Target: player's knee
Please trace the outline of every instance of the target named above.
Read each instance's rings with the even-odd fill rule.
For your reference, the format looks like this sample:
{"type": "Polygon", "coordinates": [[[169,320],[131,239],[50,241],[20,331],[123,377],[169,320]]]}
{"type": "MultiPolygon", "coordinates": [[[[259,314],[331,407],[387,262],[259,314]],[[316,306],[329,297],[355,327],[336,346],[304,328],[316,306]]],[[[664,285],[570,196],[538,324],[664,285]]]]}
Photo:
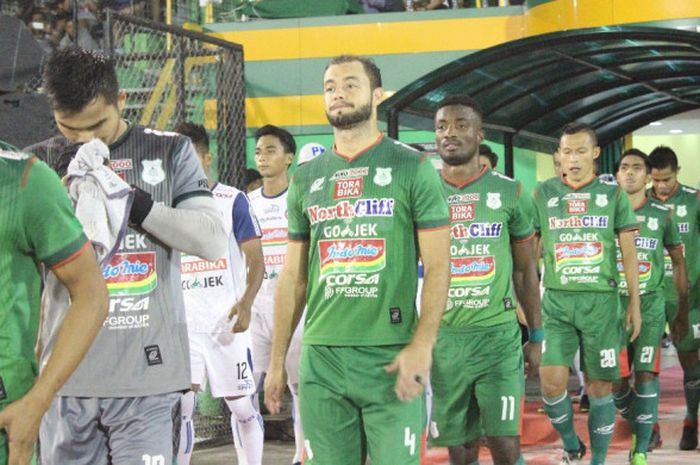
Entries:
{"type": "Polygon", "coordinates": [[[648,371],[641,371],[635,373],[635,384],[650,382],[654,380],[657,376],[656,373],[648,371]]]}
{"type": "Polygon", "coordinates": [[[457,446],[448,447],[449,463],[457,465],[471,465],[477,461],[479,456],[479,439],[477,439],[472,442],[457,446]]]}
{"type": "Polygon", "coordinates": [[[503,436],[501,437],[488,437],[487,439],[490,450],[494,461],[494,465],[512,465],[516,464],[521,454],[520,449],[519,436],[503,436]]]}
{"type": "MultiPolygon", "coordinates": [[[[542,393],[545,397],[555,397],[560,395],[566,391],[568,376],[563,376],[556,370],[550,369],[554,367],[542,367],[540,371],[540,382],[542,393]]],[[[568,370],[566,370],[566,374],[568,375],[568,370]]]]}
{"type": "Polygon", "coordinates": [[[586,390],[589,395],[593,397],[604,397],[612,393],[612,381],[596,380],[587,380],[586,390]]]}
{"type": "Polygon", "coordinates": [[[233,417],[234,417],[239,421],[246,422],[256,417],[258,413],[249,397],[237,397],[232,399],[226,398],[226,403],[233,417]]]}

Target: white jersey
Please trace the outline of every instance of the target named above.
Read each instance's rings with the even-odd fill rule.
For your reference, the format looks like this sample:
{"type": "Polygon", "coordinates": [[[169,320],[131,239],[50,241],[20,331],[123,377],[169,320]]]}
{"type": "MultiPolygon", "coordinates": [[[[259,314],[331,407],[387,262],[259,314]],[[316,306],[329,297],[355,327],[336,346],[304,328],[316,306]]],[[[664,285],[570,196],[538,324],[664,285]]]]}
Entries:
{"type": "Polygon", "coordinates": [[[250,193],[251,205],[262,229],[262,244],[265,266],[264,280],[254,302],[253,307],[253,312],[273,314],[274,310],[274,298],[277,280],[285,262],[287,250],[287,232],[288,228],[287,209],[287,189],[274,197],[266,197],[263,193],[262,187],[250,193]]]}
{"type": "Polygon", "coordinates": [[[228,253],[217,260],[208,261],[195,256],[183,254],[181,258],[181,273],[182,287],[187,319],[188,331],[200,333],[227,332],[231,330],[233,322],[228,321],[228,315],[232,307],[246,290],[246,269],[245,258],[239,245],[250,239],[261,236],[261,232],[245,194],[236,188],[217,183],[212,190],[213,196],[219,209],[222,213],[225,230],[229,232],[228,253]]]}

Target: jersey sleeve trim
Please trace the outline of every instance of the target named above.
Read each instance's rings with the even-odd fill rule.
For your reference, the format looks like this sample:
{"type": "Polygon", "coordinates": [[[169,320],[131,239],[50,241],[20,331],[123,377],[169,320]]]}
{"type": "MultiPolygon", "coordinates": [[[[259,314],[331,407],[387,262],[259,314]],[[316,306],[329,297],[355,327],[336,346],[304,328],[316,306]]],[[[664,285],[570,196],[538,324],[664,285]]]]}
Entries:
{"type": "Polygon", "coordinates": [[[527,242],[534,239],[537,235],[537,233],[533,231],[530,235],[523,237],[521,237],[513,236],[512,242],[515,243],[522,243],[527,242]]]}
{"type": "Polygon", "coordinates": [[[309,237],[307,234],[305,237],[302,235],[297,234],[293,235],[289,234],[288,237],[288,242],[301,243],[309,242],[309,237]]]}
{"type": "Polygon", "coordinates": [[[177,207],[177,205],[183,201],[188,199],[194,197],[200,196],[213,197],[212,192],[203,190],[197,190],[199,191],[194,191],[183,194],[179,196],[173,200],[173,208],[177,207]]]}
{"type": "Polygon", "coordinates": [[[619,234],[619,233],[628,232],[639,231],[639,226],[637,225],[626,225],[620,227],[615,230],[615,232],[619,234]]]}
{"type": "Polygon", "coordinates": [[[257,240],[261,239],[262,236],[258,235],[254,235],[256,236],[251,236],[240,241],[238,241],[239,245],[241,245],[254,240],[259,239],[257,240]]]}
{"type": "Polygon", "coordinates": [[[445,227],[449,227],[450,223],[449,219],[438,219],[436,220],[432,220],[417,222],[416,225],[416,229],[421,231],[426,230],[430,230],[441,229],[445,227]]]}
{"type": "Polygon", "coordinates": [[[667,249],[673,249],[673,250],[684,247],[682,242],[680,243],[676,243],[664,244],[664,247],[667,249]]]}
{"type": "Polygon", "coordinates": [[[91,246],[91,242],[86,238],[84,234],[81,234],[76,240],[69,244],[60,251],[45,259],[40,260],[52,269],[57,269],[73,261],[84,252],[87,248],[91,246]]]}

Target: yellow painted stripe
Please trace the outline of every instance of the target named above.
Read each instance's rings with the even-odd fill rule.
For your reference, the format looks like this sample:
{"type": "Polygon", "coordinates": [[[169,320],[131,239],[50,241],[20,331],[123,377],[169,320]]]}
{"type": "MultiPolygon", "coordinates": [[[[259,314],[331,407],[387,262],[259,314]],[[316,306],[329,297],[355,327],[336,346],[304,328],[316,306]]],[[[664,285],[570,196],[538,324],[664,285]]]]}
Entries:
{"type": "Polygon", "coordinates": [[[295,59],[328,57],[343,54],[376,55],[483,49],[522,37],[523,23],[523,16],[503,16],[499,17],[471,18],[343,25],[280,29],[218,32],[211,34],[217,37],[242,44],[245,49],[246,61],[295,59]]]}
{"type": "Polygon", "coordinates": [[[654,0],[578,0],[574,3],[570,0],[556,0],[525,10],[525,32],[529,36],[550,32],[573,29],[604,26],[608,25],[668,20],[700,17],[700,1],[654,0]]]}
{"type": "Polygon", "coordinates": [[[321,125],[328,123],[325,115],[323,95],[316,95],[294,96],[246,98],[246,122],[248,127],[258,127],[268,124],[280,126],[321,125]]]}

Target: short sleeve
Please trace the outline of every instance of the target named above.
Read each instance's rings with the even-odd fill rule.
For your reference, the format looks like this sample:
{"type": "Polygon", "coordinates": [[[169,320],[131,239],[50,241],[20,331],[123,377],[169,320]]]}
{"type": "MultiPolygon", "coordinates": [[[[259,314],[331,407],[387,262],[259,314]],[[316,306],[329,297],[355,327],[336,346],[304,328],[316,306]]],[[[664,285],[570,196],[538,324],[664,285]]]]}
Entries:
{"type": "Polygon", "coordinates": [[[57,175],[43,162],[33,158],[27,170],[26,183],[22,191],[22,204],[24,228],[24,233],[28,244],[37,260],[52,268],[60,266],[79,254],[88,243],[81,225],[75,216],[70,200],[63,185],[57,175]]]}
{"type": "Polygon", "coordinates": [[[288,217],[288,239],[294,241],[308,241],[310,236],[310,224],[304,210],[302,201],[303,197],[302,192],[300,192],[300,183],[296,175],[292,179],[289,186],[287,199],[288,217]]]}
{"type": "Polygon", "coordinates": [[[416,229],[420,230],[441,228],[450,224],[447,202],[444,196],[440,178],[437,172],[428,158],[424,156],[419,163],[417,172],[412,185],[412,197],[411,202],[413,218],[416,229]]]}
{"type": "Polygon", "coordinates": [[[240,244],[252,239],[261,237],[262,235],[260,227],[246,195],[243,192],[239,193],[234,201],[232,209],[232,217],[233,233],[236,241],[240,244]]]}
{"type": "Polygon", "coordinates": [[[679,232],[677,224],[673,216],[672,212],[669,211],[666,217],[665,227],[664,232],[664,246],[673,247],[682,245],[682,239],[679,232]]]}
{"type": "Polygon", "coordinates": [[[634,212],[629,201],[628,197],[619,187],[616,191],[616,198],[615,225],[614,223],[615,232],[618,233],[628,230],[638,229],[638,223],[634,212]]]}
{"type": "Polygon", "coordinates": [[[201,166],[201,164],[192,144],[189,139],[181,138],[182,142],[178,145],[173,158],[172,168],[173,190],[173,202],[172,207],[176,207],[179,203],[188,198],[196,196],[212,196],[208,186],[208,180],[201,166]]]}
{"type": "Polygon", "coordinates": [[[509,232],[512,239],[516,241],[521,241],[529,239],[534,233],[534,229],[532,223],[532,216],[529,212],[529,208],[530,203],[527,196],[522,196],[522,186],[518,181],[517,185],[516,200],[509,222],[509,232]]]}

